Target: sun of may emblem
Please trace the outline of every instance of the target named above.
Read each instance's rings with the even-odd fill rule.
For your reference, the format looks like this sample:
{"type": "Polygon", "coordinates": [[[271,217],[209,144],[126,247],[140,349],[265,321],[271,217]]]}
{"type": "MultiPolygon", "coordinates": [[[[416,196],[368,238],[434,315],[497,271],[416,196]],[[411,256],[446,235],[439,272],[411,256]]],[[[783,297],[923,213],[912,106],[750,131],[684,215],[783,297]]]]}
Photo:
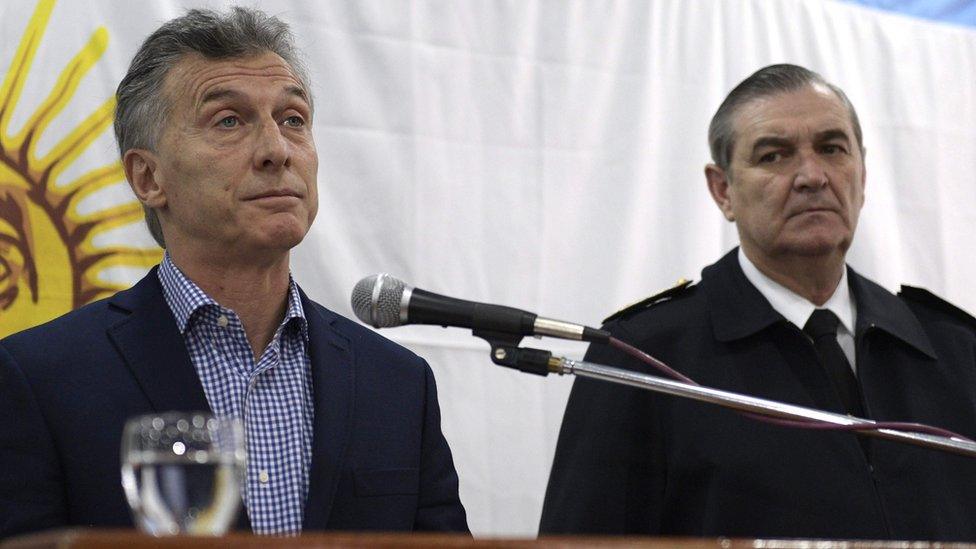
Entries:
{"type": "MultiPolygon", "coordinates": [[[[59,113],[69,104],[85,74],[101,57],[109,42],[106,28],[96,29],[87,43],[61,71],[55,83],[21,128],[11,130],[11,121],[54,7],[54,0],[41,0],[32,14],[0,87],[0,337],[32,326],[127,287],[130,283],[107,275],[107,271],[118,267],[147,268],[159,261],[162,252],[152,245],[105,242],[105,232],[127,226],[137,227],[142,218],[141,206],[135,199],[107,201],[95,208],[79,206],[85,199],[125,179],[120,162],[77,170],[81,175],[61,179],[62,174],[111,125],[115,101],[112,96],[72,128],[55,127],[62,136],[49,150],[39,155],[37,143],[59,113]]],[[[39,98],[44,92],[30,91],[39,98]]],[[[39,70],[56,70],[49,66],[39,70]]]]}

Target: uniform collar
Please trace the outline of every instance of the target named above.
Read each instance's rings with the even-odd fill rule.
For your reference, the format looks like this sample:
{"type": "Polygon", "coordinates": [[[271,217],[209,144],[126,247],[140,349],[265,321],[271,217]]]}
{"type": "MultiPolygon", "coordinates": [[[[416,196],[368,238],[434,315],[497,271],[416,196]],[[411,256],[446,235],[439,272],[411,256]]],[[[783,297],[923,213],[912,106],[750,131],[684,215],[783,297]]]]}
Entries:
{"type": "Polygon", "coordinates": [[[904,301],[873,282],[849,269],[851,290],[858,303],[858,315],[856,332],[860,334],[869,329],[877,329],[883,331],[908,344],[934,360],[938,358],[931,342],[920,321],[904,301]]]}
{"type": "MultiPolygon", "coordinates": [[[[749,281],[739,263],[737,247],[716,262],[702,270],[702,286],[709,304],[709,309],[715,337],[718,341],[728,342],[750,336],[774,324],[786,321],[785,317],[774,309],[767,298],[749,281]]],[[[937,358],[933,347],[919,320],[903,301],[875,283],[863,277],[848,267],[847,274],[852,300],[856,305],[855,334],[859,335],[870,329],[881,330],[932,358],[937,358]]]]}
{"type": "Polygon", "coordinates": [[[714,336],[719,341],[728,342],[746,337],[756,333],[773,324],[784,321],[784,317],[775,311],[768,301],[744,274],[737,258],[737,247],[724,256],[717,262],[703,269],[701,285],[708,301],[714,336]]]}
{"type": "Polygon", "coordinates": [[[850,335],[854,334],[856,322],[856,309],[848,283],[847,269],[843,270],[842,277],[830,298],[822,306],[818,306],[796,293],[773,280],[759,270],[740,247],[737,256],[739,265],[746,277],[766,299],[774,309],[788,321],[801,328],[805,325],[813,311],[819,308],[828,309],[837,316],[843,329],[850,335]]]}

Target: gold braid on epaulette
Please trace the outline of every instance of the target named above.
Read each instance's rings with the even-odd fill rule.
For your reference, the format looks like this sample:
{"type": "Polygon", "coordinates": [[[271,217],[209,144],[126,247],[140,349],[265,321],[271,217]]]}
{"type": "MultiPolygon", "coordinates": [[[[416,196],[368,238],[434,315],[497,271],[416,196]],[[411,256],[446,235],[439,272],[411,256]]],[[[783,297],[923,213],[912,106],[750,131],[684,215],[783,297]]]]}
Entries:
{"type": "Polygon", "coordinates": [[[669,299],[683,292],[693,284],[692,280],[681,278],[675,285],[640,301],[623,308],[614,313],[603,320],[603,324],[607,323],[630,314],[644,309],[669,299]]]}

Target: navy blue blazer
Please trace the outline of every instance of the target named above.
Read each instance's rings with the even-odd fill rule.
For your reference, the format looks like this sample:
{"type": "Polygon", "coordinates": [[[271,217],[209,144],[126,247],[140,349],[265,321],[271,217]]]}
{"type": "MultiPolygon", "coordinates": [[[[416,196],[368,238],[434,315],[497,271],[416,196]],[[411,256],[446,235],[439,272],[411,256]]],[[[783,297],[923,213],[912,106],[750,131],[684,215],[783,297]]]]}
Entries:
{"type": "MultiPolygon", "coordinates": [[[[120,443],[124,422],[131,416],[155,412],[209,410],[207,401],[154,269],[135,286],[112,297],[81,308],[40,326],[0,340],[0,537],[63,526],[131,527],[132,523],[120,483],[120,443]]],[[[458,497],[458,481],[449,447],[441,432],[439,408],[433,374],[424,359],[357,324],[301,296],[308,323],[314,401],[313,452],[303,530],[467,531],[465,511],[458,497]]]]}

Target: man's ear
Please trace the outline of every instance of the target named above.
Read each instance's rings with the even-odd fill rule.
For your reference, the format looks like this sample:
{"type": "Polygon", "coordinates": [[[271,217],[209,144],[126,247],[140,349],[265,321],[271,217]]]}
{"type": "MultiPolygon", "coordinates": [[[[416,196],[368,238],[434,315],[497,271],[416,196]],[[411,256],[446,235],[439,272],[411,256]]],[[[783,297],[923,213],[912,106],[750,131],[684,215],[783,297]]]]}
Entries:
{"type": "Polygon", "coordinates": [[[861,206],[863,207],[866,190],[866,163],[865,161],[866,149],[862,149],[862,176],[861,180],[862,192],[862,202],[861,206]]]}
{"type": "Polygon", "coordinates": [[[159,185],[156,172],[158,165],[157,157],[153,152],[143,149],[130,149],[125,152],[122,160],[127,180],[135,195],[143,205],[152,208],[162,208],[166,203],[165,189],[159,185]]]}
{"type": "Polygon", "coordinates": [[[705,168],[706,181],[711,195],[713,199],[728,221],[735,221],[735,217],[732,206],[732,201],[730,193],[730,181],[725,170],[714,164],[707,164],[705,168]]]}

